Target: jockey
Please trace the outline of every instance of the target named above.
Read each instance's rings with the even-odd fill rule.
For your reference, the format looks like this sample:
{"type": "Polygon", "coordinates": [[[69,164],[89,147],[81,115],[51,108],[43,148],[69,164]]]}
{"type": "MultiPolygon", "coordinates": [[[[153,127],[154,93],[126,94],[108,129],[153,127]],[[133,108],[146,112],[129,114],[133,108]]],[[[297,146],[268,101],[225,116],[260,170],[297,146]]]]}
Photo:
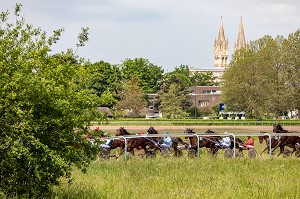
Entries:
{"type": "Polygon", "coordinates": [[[100,144],[101,147],[107,149],[109,149],[111,147],[112,141],[111,139],[108,139],[108,134],[107,133],[104,133],[100,136],[105,138],[104,139],[105,143],[104,144],[100,144]]]}
{"type": "Polygon", "coordinates": [[[248,138],[248,140],[244,143],[247,149],[248,148],[253,148],[254,146],[254,141],[252,137],[251,136],[247,136],[248,138]]]}
{"type": "MultiPolygon", "coordinates": [[[[169,137],[165,137],[164,136],[162,145],[167,147],[171,147],[172,145],[172,141],[171,137],[167,136],[169,137]]],[[[165,132],[165,134],[169,134],[169,132],[165,132]]]]}
{"type": "Polygon", "coordinates": [[[222,146],[226,148],[230,147],[231,143],[230,137],[229,137],[227,132],[223,133],[225,134],[225,137],[223,137],[220,143],[221,145],[222,146]]]}

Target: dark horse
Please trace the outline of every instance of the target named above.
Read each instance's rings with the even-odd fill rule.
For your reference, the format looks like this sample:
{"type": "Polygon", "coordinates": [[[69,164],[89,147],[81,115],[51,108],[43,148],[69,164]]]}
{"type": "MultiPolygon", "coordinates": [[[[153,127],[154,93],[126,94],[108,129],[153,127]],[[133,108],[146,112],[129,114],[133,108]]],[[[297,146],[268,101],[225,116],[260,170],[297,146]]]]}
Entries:
{"type": "MultiPolygon", "coordinates": [[[[210,150],[210,151],[213,155],[217,153],[218,148],[216,146],[216,142],[214,137],[200,137],[199,144],[199,148],[205,147],[210,150]]],[[[196,155],[196,154],[198,150],[198,141],[197,136],[192,136],[194,137],[188,137],[190,141],[190,147],[189,151],[191,155],[196,155]]],[[[194,129],[188,128],[183,132],[186,134],[195,134],[197,133],[192,130],[194,129]]],[[[211,131],[209,131],[209,133],[214,133],[211,131]]]]}
{"type": "Polygon", "coordinates": [[[279,123],[275,123],[273,126],[273,132],[276,133],[288,133],[288,131],[283,129],[281,125],[279,123]]]}
{"type": "MultiPolygon", "coordinates": [[[[242,139],[236,138],[235,137],[236,146],[235,148],[237,149],[241,148],[239,146],[244,144],[244,141],[240,140],[242,139]]],[[[222,139],[222,137],[220,136],[211,136],[210,139],[211,139],[217,143],[219,144],[219,143],[222,139]]],[[[231,149],[233,149],[234,147],[234,139],[230,134],[229,136],[231,141],[230,148],[231,149]]],[[[206,131],[204,132],[207,134],[215,134],[215,132],[209,129],[206,131]]]]}
{"type": "MultiPolygon", "coordinates": [[[[174,156],[177,157],[181,156],[182,154],[181,150],[179,149],[178,145],[181,144],[185,146],[188,145],[188,144],[184,142],[181,138],[173,137],[171,137],[172,141],[172,146],[171,146],[174,152],[174,156]]],[[[147,129],[148,134],[158,134],[158,132],[155,128],[151,126],[148,130],[147,129]]],[[[151,138],[154,142],[159,143],[162,139],[163,138],[156,137],[155,138],[151,138]]],[[[158,146],[155,150],[161,150],[158,146]]]]}
{"type": "MultiPolygon", "coordinates": [[[[150,140],[145,138],[146,137],[139,137],[135,138],[128,138],[127,143],[127,151],[134,155],[134,149],[143,149],[145,152],[146,153],[148,149],[148,147],[152,148],[156,148],[157,147],[154,142],[150,140]]],[[[130,134],[124,127],[121,127],[118,129],[117,130],[115,135],[117,136],[121,136],[132,135],[134,134],[130,134]]],[[[120,147],[121,147],[121,150],[120,155],[122,155],[124,153],[125,149],[125,143],[123,140],[123,142],[120,147]]]]}
{"type": "MultiPolygon", "coordinates": [[[[293,150],[291,154],[292,154],[296,151],[296,147],[295,145],[300,142],[300,137],[298,136],[290,136],[286,135],[288,136],[282,136],[278,139],[278,143],[277,144],[272,151],[273,153],[279,146],[280,148],[280,153],[276,156],[280,156],[284,151],[284,146],[288,146],[292,148],[293,150]]],[[[275,123],[273,126],[273,132],[278,133],[299,133],[297,132],[290,132],[286,130],[283,129],[279,123],[275,123]]]]}
{"type": "MultiPolygon", "coordinates": [[[[264,134],[260,136],[258,136],[259,140],[259,143],[262,144],[264,140],[266,144],[266,146],[265,147],[260,154],[261,156],[267,149],[269,154],[270,152],[270,140],[268,135],[264,135],[266,132],[259,132],[262,134],[264,134]]],[[[271,148],[275,148],[273,147],[277,146],[278,142],[278,138],[277,140],[274,135],[273,137],[272,135],[271,140],[271,148]]],[[[283,149],[279,149],[282,150],[283,152],[283,149]]]]}

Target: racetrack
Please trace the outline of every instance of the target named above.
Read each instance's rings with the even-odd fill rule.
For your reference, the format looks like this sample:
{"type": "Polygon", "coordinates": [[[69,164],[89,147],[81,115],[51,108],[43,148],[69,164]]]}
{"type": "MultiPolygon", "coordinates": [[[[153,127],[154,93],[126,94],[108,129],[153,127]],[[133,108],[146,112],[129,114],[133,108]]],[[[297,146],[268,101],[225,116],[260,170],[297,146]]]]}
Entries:
{"type": "MultiPolygon", "coordinates": [[[[239,130],[240,131],[245,131],[257,132],[261,131],[272,132],[272,126],[155,126],[155,129],[160,130],[167,130],[165,129],[172,130],[180,130],[184,131],[187,128],[191,128],[195,130],[202,130],[204,131],[208,129],[219,131],[227,130],[227,128],[229,132],[231,130],[235,131],[239,130]]],[[[101,130],[106,131],[112,131],[118,129],[120,126],[92,126],[91,129],[95,129],[96,127],[100,127],[101,130]]],[[[121,127],[124,127],[128,130],[142,130],[146,131],[149,127],[150,126],[123,126],[121,127]]],[[[284,126],[284,130],[285,129],[289,131],[295,131],[300,132],[300,126],[284,126]]]]}

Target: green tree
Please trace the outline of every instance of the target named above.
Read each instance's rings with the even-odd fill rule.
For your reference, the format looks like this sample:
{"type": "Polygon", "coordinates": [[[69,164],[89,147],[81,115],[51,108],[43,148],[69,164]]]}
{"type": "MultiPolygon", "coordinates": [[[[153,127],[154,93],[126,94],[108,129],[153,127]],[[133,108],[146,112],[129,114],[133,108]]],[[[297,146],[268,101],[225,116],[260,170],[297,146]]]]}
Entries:
{"type": "Polygon", "coordinates": [[[189,94],[188,88],[191,86],[191,83],[189,75],[189,67],[185,65],[182,65],[178,67],[175,67],[175,70],[171,72],[164,75],[163,82],[160,93],[165,93],[169,92],[169,90],[172,84],[176,84],[177,96],[180,100],[180,105],[182,110],[186,111],[190,108],[192,104],[191,97],[189,94]]]}
{"type": "Polygon", "coordinates": [[[181,90],[186,90],[190,85],[191,87],[191,80],[189,76],[189,67],[186,65],[180,65],[179,67],[175,67],[175,70],[171,72],[165,74],[163,78],[164,89],[168,89],[169,88],[171,84],[175,84],[179,85],[181,90]]]}
{"type": "Polygon", "coordinates": [[[288,106],[288,110],[298,110],[298,113],[300,113],[300,105],[299,101],[300,97],[300,56],[299,57],[300,51],[300,29],[299,29],[293,33],[289,34],[288,38],[283,42],[282,49],[283,54],[282,59],[284,71],[284,76],[286,88],[286,93],[285,94],[286,98],[285,102],[289,104],[286,105],[288,106]]]}
{"type": "Polygon", "coordinates": [[[16,22],[8,22],[9,12],[0,12],[0,69],[1,73],[0,86],[0,118],[1,122],[0,131],[0,192],[8,196],[24,196],[30,198],[34,197],[44,198],[51,191],[54,185],[58,185],[62,176],[70,179],[73,165],[84,170],[91,160],[96,159],[97,148],[92,146],[83,136],[90,122],[96,119],[98,115],[96,109],[98,97],[92,93],[87,87],[88,74],[83,66],[85,63],[75,64],[67,60],[75,60],[80,61],[71,49],[57,57],[49,55],[52,44],[58,41],[63,30],[62,29],[54,31],[53,35],[47,38],[45,32],[26,23],[24,18],[19,19],[21,5],[17,4],[15,10],[16,22]]]}
{"type": "Polygon", "coordinates": [[[134,59],[126,59],[121,65],[122,78],[125,80],[129,80],[135,77],[139,79],[140,81],[140,85],[145,93],[156,93],[159,91],[160,87],[160,81],[162,80],[163,74],[163,69],[160,67],[153,64],[149,62],[149,60],[142,58],[136,58],[134,59]]]}
{"type": "Polygon", "coordinates": [[[222,98],[229,110],[241,112],[241,111],[245,111],[249,114],[255,117],[262,116],[271,112],[277,115],[282,113],[289,109],[289,102],[287,102],[289,86],[288,84],[289,80],[286,76],[288,70],[286,65],[290,66],[284,57],[283,46],[285,39],[281,36],[274,38],[266,36],[255,41],[250,42],[247,49],[243,49],[235,54],[230,66],[223,76],[223,87],[222,98]]]}
{"type": "Polygon", "coordinates": [[[124,85],[123,91],[119,94],[119,96],[120,100],[117,102],[116,106],[117,110],[128,111],[126,116],[133,117],[139,117],[143,116],[143,110],[147,105],[144,94],[142,88],[139,87],[139,79],[134,77],[130,80],[127,81],[124,85]]]}
{"type": "Polygon", "coordinates": [[[199,73],[196,73],[190,77],[191,81],[191,85],[196,86],[217,86],[217,85],[216,81],[215,83],[216,77],[214,77],[212,72],[205,72],[201,73],[203,72],[199,73]]]}
{"type": "Polygon", "coordinates": [[[163,117],[170,118],[179,118],[186,117],[188,114],[184,111],[182,107],[182,103],[184,99],[184,95],[181,95],[180,86],[174,83],[175,84],[171,84],[167,92],[164,92],[162,89],[159,93],[160,106],[159,107],[163,115],[163,117]]]}
{"type": "Polygon", "coordinates": [[[107,90],[113,93],[117,93],[122,87],[122,81],[121,72],[118,66],[112,65],[108,63],[103,61],[99,61],[92,64],[87,65],[88,70],[91,74],[91,80],[90,78],[89,88],[93,89],[98,96],[102,96],[100,95],[107,90]]]}

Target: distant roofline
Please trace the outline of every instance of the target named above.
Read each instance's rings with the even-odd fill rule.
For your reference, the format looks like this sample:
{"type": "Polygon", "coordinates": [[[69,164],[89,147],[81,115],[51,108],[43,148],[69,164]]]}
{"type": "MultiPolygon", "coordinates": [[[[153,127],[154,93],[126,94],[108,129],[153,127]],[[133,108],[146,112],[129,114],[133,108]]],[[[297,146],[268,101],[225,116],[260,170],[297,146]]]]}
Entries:
{"type": "Polygon", "coordinates": [[[227,69],[223,68],[208,68],[204,69],[206,68],[200,68],[202,69],[198,68],[190,67],[189,70],[192,71],[224,71],[227,69]]]}

